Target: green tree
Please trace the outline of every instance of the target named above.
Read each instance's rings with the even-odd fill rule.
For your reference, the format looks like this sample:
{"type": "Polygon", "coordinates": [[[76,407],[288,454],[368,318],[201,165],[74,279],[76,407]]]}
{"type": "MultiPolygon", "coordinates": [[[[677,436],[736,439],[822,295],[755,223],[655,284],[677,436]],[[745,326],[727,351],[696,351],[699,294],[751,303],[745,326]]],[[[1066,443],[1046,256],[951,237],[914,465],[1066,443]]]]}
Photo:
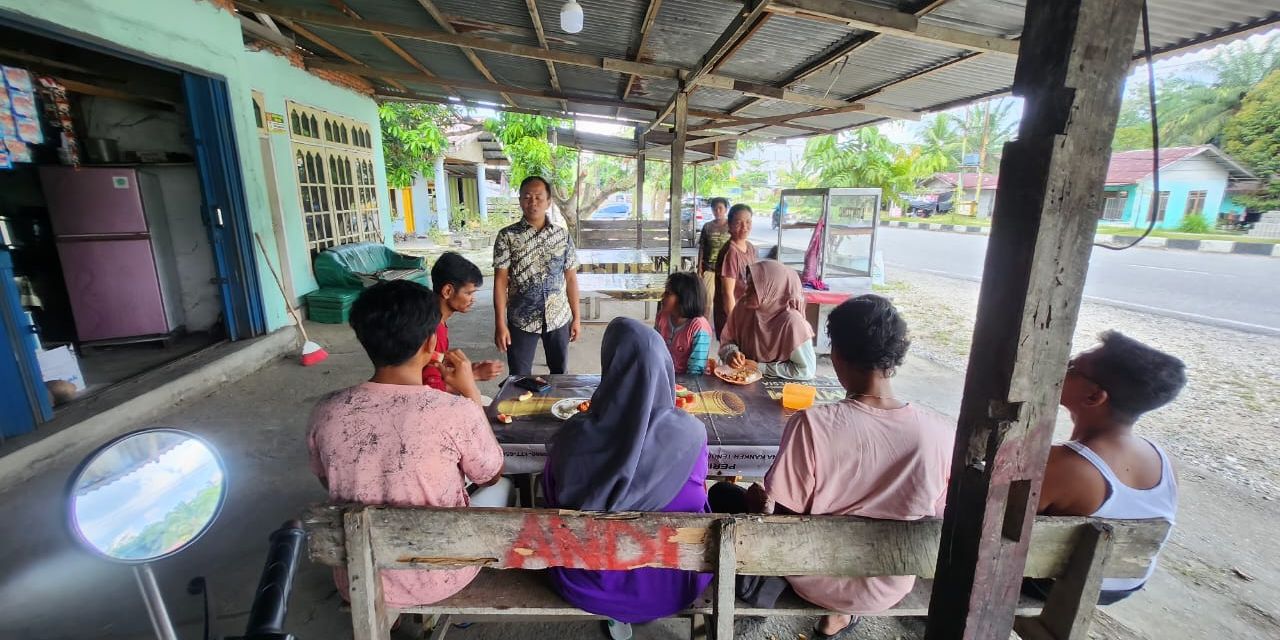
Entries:
{"type": "Polygon", "coordinates": [[[411,187],[415,174],[428,174],[432,172],[434,159],[446,150],[449,143],[444,130],[449,126],[462,121],[462,115],[449,106],[433,104],[415,104],[399,102],[387,102],[379,105],[379,113],[388,186],[395,188],[411,187]]]}
{"type": "Polygon", "coordinates": [[[965,154],[978,154],[980,168],[985,173],[993,173],[997,172],[1005,143],[1012,139],[1018,124],[1017,118],[1013,117],[1012,110],[1017,102],[1006,98],[998,98],[970,106],[966,108],[959,122],[959,133],[961,140],[961,151],[965,154]]]}
{"type": "Polygon", "coordinates": [[[947,113],[941,113],[930,119],[925,128],[921,129],[918,134],[921,162],[928,166],[931,173],[956,171],[960,158],[961,136],[955,116],[947,113]]]}
{"type": "MultiPolygon", "coordinates": [[[[1156,97],[1162,146],[1194,146],[1204,144],[1224,144],[1225,125],[1242,107],[1245,96],[1272,71],[1280,67],[1280,38],[1274,37],[1259,46],[1247,40],[1238,45],[1221,48],[1206,65],[1215,78],[1211,81],[1176,77],[1157,82],[1156,97]]],[[[1127,89],[1113,141],[1113,150],[1120,151],[1151,148],[1150,114],[1147,84],[1144,73],[1140,73],[1127,89]]]]}
{"type": "Polygon", "coordinates": [[[1253,169],[1265,183],[1265,189],[1260,193],[1243,199],[1248,206],[1264,209],[1280,208],[1280,133],[1280,85],[1280,69],[1275,69],[1243,98],[1240,110],[1229,119],[1223,128],[1224,150],[1253,169]]]}
{"type": "Polygon", "coordinates": [[[575,229],[580,212],[591,213],[612,195],[635,186],[635,175],[629,163],[613,157],[584,153],[579,164],[579,151],[571,147],[556,144],[552,141],[553,133],[558,127],[568,125],[567,121],[540,116],[503,112],[485,122],[485,128],[501,141],[512,166],[512,181],[518,183],[531,175],[540,175],[552,183],[551,199],[563,216],[571,231],[575,229]]]}
{"type": "Polygon", "coordinates": [[[903,202],[902,194],[916,192],[918,181],[931,173],[928,164],[922,161],[919,150],[901,147],[874,128],[864,127],[856,131],[846,140],[840,141],[834,136],[820,136],[812,138],[806,143],[805,160],[807,171],[817,174],[821,185],[831,187],[866,187],[879,188],[883,191],[882,201],[886,206],[891,202],[903,202]]]}

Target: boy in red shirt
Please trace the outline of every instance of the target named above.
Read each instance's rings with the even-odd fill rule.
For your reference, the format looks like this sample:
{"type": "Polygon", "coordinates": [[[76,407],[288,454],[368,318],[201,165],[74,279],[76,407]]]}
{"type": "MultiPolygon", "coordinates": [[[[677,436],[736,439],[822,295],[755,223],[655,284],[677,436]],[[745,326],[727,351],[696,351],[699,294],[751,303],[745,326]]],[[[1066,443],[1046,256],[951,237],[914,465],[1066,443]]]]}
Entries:
{"type": "MultiPolygon", "coordinates": [[[[436,353],[445,354],[450,350],[447,321],[455,313],[467,313],[474,304],[474,295],[483,282],[482,274],[477,266],[456,252],[446,252],[438,258],[431,270],[432,286],[440,306],[441,318],[435,334],[437,339],[436,353]]],[[[498,360],[485,360],[472,363],[473,377],[478,381],[487,381],[503,373],[503,365],[498,360]]],[[[447,387],[436,362],[423,369],[423,384],[436,389],[452,393],[456,391],[447,387]]]]}

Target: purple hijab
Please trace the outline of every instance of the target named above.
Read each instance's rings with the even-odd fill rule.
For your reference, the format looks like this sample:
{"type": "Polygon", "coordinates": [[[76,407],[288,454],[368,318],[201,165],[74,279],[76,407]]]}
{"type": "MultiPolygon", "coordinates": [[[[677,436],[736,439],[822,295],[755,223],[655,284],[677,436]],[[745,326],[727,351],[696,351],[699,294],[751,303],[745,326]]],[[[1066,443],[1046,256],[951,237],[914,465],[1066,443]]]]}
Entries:
{"type": "Polygon", "coordinates": [[[706,429],[700,420],[674,407],[675,369],[665,344],[655,331],[633,318],[615,318],[605,331],[601,352],[602,376],[588,412],[572,416],[548,443],[549,467],[555,480],[557,502],[561,507],[597,511],[660,511],[676,497],[688,479],[706,441],[706,429]]]}

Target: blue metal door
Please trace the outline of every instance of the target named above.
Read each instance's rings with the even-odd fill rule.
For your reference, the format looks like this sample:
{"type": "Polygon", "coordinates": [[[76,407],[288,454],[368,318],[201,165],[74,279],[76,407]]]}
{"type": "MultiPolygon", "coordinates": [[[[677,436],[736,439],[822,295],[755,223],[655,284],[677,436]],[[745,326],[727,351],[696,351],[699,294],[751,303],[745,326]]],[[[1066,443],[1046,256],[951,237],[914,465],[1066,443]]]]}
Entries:
{"type": "Polygon", "coordinates": [[[10,437],[33,431],[38,423],[51,419],[53,414],[50,398],[42,379],[36,357],[37,341],[34,325],[21,305],[14,274],[11,257],[7,250],[0,248],[0,436],[10,437]]]}
{"type": "Polygon", "coordinates": [[[184,86],[202,188],[204,219],[210,234],[228,334],[233,341],[265,333],[265,320],[253,238],[244,192],[228,93],[224,80],[184,72],[184,86]]]}

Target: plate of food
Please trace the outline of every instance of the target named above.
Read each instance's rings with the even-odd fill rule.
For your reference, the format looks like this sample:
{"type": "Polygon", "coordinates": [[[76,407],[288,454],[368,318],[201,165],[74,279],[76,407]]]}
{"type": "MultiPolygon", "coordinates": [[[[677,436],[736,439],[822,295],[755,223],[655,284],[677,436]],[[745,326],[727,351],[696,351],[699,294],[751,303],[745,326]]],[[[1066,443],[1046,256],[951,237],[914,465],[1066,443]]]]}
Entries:
{"type": "Polygon", "coordinates": [[[675,406],[688,412],[698,401],[698,394],[679,384],[676,384],[674,388],[675,396],[675,406]]]}
{"type": "Polygon", "coordinates": [[[585,397],[563,398],[551,406],[551,414],[562,420],[566,420],[578,413],[588,411],[591,399],[585,397]]]}
{"type": "Polygon", "coordinates": [[[730,367],[724,363],[717,366],[714,372],[716,376],[722,380],[731,384],[744,385],[748,385],[759,381],[762,377],[761,373],[752,362],[745,366],[740,368],[730,367]]]}

